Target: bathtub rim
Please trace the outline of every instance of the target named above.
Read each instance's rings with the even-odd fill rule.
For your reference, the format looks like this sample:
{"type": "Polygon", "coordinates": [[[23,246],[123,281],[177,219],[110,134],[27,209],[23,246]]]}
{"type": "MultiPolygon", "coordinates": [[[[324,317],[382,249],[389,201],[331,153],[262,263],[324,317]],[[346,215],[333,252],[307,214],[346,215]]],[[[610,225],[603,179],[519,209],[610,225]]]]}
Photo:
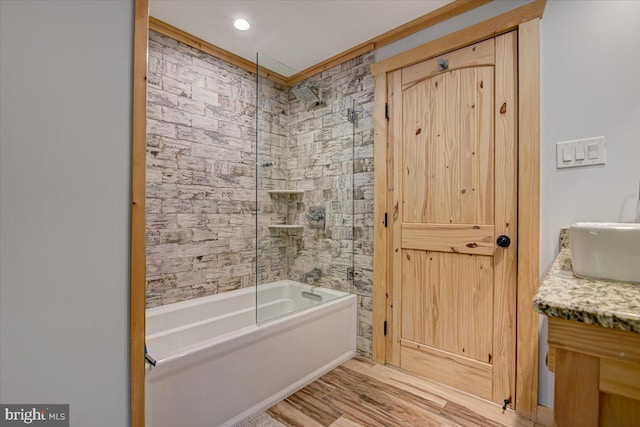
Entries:
{"type": "MultiPolygon", "coordinates": [[[[156,366],[147,365],[146,376],[149,381],[154,381],[172,373],[176,369],[178,370],[187,365],[206,358],[215,357],[243,346],[252,341],[266,339],[270,336],[293,328],[299,325],[313,321],[322,316],[354,306],[354,311],[357,311],[357,294],[344,293],[344,295],[313,307],[307,308],[249,325],[221,335],[205,340],[198,344],[164,358],[156,361],[156,366]]],[[[352,338],[355,347],[356,336],[352,338]]],[[[152,348],[149,355],[153,356],[152,348]]]]}
{"type": "MultiPolygon", "coordinates": [[[[182,301],[145,309],[145,320],[149,317],[154,317],[169,312],[175,311],[179,309],[191,307],[204,304],[212,301],[221,301],[235,297],[241,294],[255,294],[256,290],[256,286],[248,286],[250,287],[236,289],[234,290],[182,301]]],[[[259,285],[257,289],[267,289],[276,288],[284,285],[291,284],[297,287],[302,286],[309,288],[313,288],[313,286],[289,279],[284,279],[259,285]]],[[[352,294],[349,292],[341,291],[328,288],[318,287],[314,287],[317,289],[335,295],[339,298],[352,294]]],[[[147,336],[145,330],[145,337],[147,336]]]]}

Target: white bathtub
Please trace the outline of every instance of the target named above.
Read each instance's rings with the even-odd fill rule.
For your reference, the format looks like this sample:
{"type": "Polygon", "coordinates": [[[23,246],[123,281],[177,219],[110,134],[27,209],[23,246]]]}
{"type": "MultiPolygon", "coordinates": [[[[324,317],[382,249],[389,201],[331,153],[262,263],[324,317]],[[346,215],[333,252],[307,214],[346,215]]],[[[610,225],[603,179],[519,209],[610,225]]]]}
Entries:
{"type": "Polygon", "coordinates": [[[356,341],[356,296],[337,291],[315,288],[314,293],[323,296],[324,303],[302,297],[302,291],[310,291],[310,286],[293,281],[283,280],[258,287],[258,319],[271,319],[256,324],[256,288],[248,288],[146,310],[146,340],[149,354],[157,360],[157,366],[146,366],[146,425],[150,427],[199,427],[230,426],[255,412],[264,410],[355,355],[356,341]],[[284,316],[273,317],[282,311],[293,312],[284,316]]]}

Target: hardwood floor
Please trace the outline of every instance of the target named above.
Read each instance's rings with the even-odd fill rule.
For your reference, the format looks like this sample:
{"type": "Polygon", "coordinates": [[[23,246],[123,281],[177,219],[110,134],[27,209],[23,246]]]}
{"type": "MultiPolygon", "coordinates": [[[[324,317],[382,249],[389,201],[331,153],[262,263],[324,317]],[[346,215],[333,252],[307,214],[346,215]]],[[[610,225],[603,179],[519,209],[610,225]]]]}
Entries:
{"type": "Polygon", "coordinates": [[[504,412],[499,406],[445,386],[416,377],[399,370],[360,359],[352,359],[322,377],[268,410],[271,416],[287,426],[311,427],[436,426],[495,426],[536,427],[534,422],[519,417],[511,409],[504,412]]]}

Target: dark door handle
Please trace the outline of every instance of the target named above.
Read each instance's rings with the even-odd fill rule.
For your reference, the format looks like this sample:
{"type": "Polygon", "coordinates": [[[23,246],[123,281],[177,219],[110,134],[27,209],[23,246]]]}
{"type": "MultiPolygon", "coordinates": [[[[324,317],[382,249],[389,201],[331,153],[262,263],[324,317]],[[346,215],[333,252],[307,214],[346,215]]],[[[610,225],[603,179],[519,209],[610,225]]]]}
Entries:
{"type": "Polygon", "coordinates": [[[496,244],[497,242],[497,245],[504,248],[509,247],[511,243],[511,239],[508,236],[504,235],[500,235],[497,239],[496,244]]]}

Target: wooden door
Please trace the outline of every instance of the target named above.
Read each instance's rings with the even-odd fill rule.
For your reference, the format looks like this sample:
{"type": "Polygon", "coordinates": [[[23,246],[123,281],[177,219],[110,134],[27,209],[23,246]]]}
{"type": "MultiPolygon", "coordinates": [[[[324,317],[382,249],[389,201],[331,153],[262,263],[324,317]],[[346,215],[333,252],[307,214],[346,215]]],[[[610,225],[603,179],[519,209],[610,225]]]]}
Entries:
{"type": "Polygon", "coordinates": [[[515,400],[515,376],[517,205],[517,46],[516,33],[512,32],[391,73],[388,80],[390,157],[389,180],[392,185],[389,265],[390,269],[388,363],[503,405],[507,399],[512,407],[515,400]],[[511,243],[506,248],[495,244],[499,236],[509,236],[511,243]]]}

